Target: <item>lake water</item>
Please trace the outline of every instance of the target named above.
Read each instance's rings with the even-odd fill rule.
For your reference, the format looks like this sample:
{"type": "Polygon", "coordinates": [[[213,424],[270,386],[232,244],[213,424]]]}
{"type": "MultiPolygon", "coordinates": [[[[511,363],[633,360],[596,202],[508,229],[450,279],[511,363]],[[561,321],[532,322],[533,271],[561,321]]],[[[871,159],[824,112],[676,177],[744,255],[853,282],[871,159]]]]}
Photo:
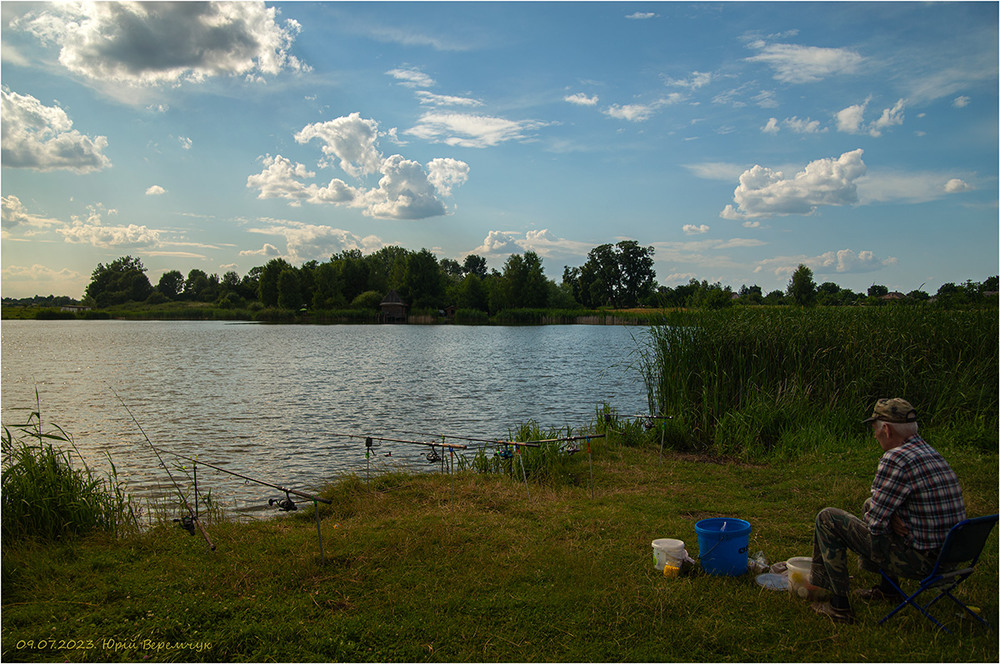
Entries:
{"type": "MultiPolygon", "coordinates": [[[[502,439],[521,423],[535,420],[544,431],[590,425],[600,404],[607,403],[625,415],[647,412],[646,390],[635,363],[647,340],[645,328],[624,326],[352,326],[265,325],[213,322],[61,321],[3,321],[2,328],[2,420],[7,425],[24,422],[23,408],[33,408],[37,388],[44,420],[66,429],[91,467],[106,468],[107,451],[134,495],[159,496],[173,491],[169,479],[133,420],[114,394],[119,393],[151,441],[158,447],[285,487],[308,490],[344,474],[394,466],[412,470],[438,469],[426,462],[427,447],[386,442],[367,459],[362,435],[428,442],[441,435],[502,439]]],[[[225,509],[247,514],[267,510],[267,498],[283,497],[274,491],[199,465],[199,490],[209,489],[225,509]]],[[[163,457],[177,481],[190,484],[178,458],[163,457]]]]}

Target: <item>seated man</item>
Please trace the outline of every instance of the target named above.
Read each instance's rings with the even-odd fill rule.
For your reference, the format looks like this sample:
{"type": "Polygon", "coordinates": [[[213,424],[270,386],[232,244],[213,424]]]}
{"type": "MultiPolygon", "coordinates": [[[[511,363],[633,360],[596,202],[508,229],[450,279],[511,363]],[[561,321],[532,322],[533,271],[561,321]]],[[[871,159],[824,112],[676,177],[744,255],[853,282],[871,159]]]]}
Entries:
{"type": "MultiPolygon", "coordinates": [[[[849,601],[848,549],[857,553],[862,567],[870,571],[883,570],[892,577],[922,578],[929,574],[950,529],[965,517],[963,495],[956,475],[946,461],[917,434],[916,412],[906,400],[897,399],[878,399],[871,417],[863,421],[871,425],[874,436],[883,450],[862,519],[836,508],[826,508],[817,515],[814,534],[814,548],[811,575],[813,584],[831,591],[831,601],[812,604],[815,610],[839,622],[853,622],[854,614],[849,601]]],[[[865,598],[896,597],[896,591],[883,580],[879,587],[857,592],[865,598]]]]}

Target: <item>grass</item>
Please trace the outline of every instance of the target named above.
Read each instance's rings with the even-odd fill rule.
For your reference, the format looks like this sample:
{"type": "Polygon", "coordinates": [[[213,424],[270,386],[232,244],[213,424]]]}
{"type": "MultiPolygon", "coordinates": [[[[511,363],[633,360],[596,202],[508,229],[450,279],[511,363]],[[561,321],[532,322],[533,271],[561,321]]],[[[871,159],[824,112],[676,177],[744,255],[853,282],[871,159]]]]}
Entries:
{"type": "MultiPolygon", "coordinates": [[[[654,571],[650,542],[657,537],[682,538],[693,555],[698,551],[693,525],[702,518],[735,515],[752,523],[751,552],[762,551],[772,561],[810,553],[813,517],[824,506],[860,510],[880,451],[863,435],[835,440],[786,462],[751,464],[669,452],[661,458],[654,430],[648,437],[593,439],[594,488],[565,478],[588,467],[588,456],[577,453],[562,478],[521,480],[500,474],[381,474],[369,481],[348,477],[323,492],[334,504],[321,507],[325,564],[320,563],[314,516],[310,509],[265,522],[212,524],[216,553],[177,527],[161,526],[122,540],[99,536],[51,545],[28,543],[3,549],[3,661],[826,661],[998,661],[996,637],[956,617],[950,606],[938,611],[957,632],[944,635],[913,611],[880,628],[875,622],[888,606],[858,603],[859,624],[836,626],[787,594],[762,589],[750,579],[706,576],[669,580],[654,571]]],[[[997,456],[945,439],[938,441],[932,428],[925,435],[950,461],[962,481],[970,516],[997,512],[997,456]]],[[[993,533],[978,571],[958,594],[997,626],[997,533],[993,533]]],[[[855,585],[869,585],[875,578],[858,570],[855,585]]]]}
{"type": "Polygon", "coordinates": [[[109,456],[110,471],[106,477],[100,477],[88,468],[77,452],[84,469],[74,467],[70,452],[53,447],[53,443],[75,447],[71,436],[56,425],[43,425],[40,406],[36,406],[23,424],[3,427],[2,446],[2,540],[4,544],[31,538],[51,541],[79,535],[97,530],[116,535],[126,534],[138,526],[131,498],[118,478],[115,467],[109,456]]]}
{"type": "Polygon", "coordinates": [[[783,448],[802,449],[802,432],[821,426],[815,437],[848,436],[879,397],[905,397],[915,406],[923,424],[959,428],[968,444],[983,450],[995,450],[998,425],[998,318],[996,309],[959,311],[904,307],[789,309],[739,307],[717,312],[674,312],[651,330],[650,343],[640,360],[652,411],[676,416],[666,440],[675,449],[739,455],[747,459],[765,459],[783,453],[783,448]]]}

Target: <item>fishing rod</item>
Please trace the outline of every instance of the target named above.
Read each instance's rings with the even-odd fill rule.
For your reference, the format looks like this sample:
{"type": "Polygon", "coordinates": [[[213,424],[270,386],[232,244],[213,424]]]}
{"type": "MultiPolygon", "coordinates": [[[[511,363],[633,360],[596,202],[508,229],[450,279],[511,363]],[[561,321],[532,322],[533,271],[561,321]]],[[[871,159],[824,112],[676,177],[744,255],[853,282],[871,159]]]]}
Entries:
{"type": "Polygon", "coordinates": [[[392,442],[408,444],[412,444],[453,449],[468,449],[468,446],[464,445],[441,442],[434,442],[407,440],[384,437],[373,436],[362,434],[350,434],[331,432],[327,432],[327,435],[341,437],[362,439],[368,441],[392,442]]]}
{"type": "Polygon", "coordinates": [[[244,480],[273,488],[286,494],[293,494],[308,500],[322,502],[325,504],[332,504],[331,500],[320,497],[300,491],[288,488],[244,475],[218,466],[210,463],[164,449],[160,451],[173,456],[190,461],[193,464],[201,464],[244,480]]]}
{"type": "Polygon", "coordinates": [[[472,442],[480,442],[490,444],[506,444],[519,446],[538,447],[538,443],[532,443],[512,441],[507,441],[495,438],[489,439],[440,434],[431,434],[423,432],[405,431],[401,431],[401,433],[414,435],[427,436],[435,436],[441,438],[446,438],[458,440],[462,440],[472,442]]]}
{"type": "MultiPolygon", "coordinates": [[[[112,391],[118,399],[137,427],[153,451],[175,488],[182,503],[189,513],[190,522],[197,528],[212,551],[216,551],[216,546],[211,540],[207,532],[202,525],[196,512],[192,509],[176,481],[167,466],[164,462],[159,452],[148,437],[138,421],[128,406],[118,393],[112,389],[112,391]]],[[[189,532],[193,535],[194,533],[193,528],[188,528],[189,532]]],[[[187,528],[187,523],[182,520],[182,524],[187,528]]]]}

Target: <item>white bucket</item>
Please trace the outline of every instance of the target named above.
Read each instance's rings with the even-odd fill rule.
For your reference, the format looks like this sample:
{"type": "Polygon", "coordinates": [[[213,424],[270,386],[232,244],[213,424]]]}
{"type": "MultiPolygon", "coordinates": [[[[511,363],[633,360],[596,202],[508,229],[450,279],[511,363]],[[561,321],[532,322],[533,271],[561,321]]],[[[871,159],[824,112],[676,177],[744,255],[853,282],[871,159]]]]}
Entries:
{"type": "Polygon", "coordinates": [[[684,559],[686,554],[683,541],[677,539],[663,538],[654,540],[652,542],[654,566],[657,570],[662,572],[666,564],[668,564],[673,567],[679,568],[684,559]]]}

